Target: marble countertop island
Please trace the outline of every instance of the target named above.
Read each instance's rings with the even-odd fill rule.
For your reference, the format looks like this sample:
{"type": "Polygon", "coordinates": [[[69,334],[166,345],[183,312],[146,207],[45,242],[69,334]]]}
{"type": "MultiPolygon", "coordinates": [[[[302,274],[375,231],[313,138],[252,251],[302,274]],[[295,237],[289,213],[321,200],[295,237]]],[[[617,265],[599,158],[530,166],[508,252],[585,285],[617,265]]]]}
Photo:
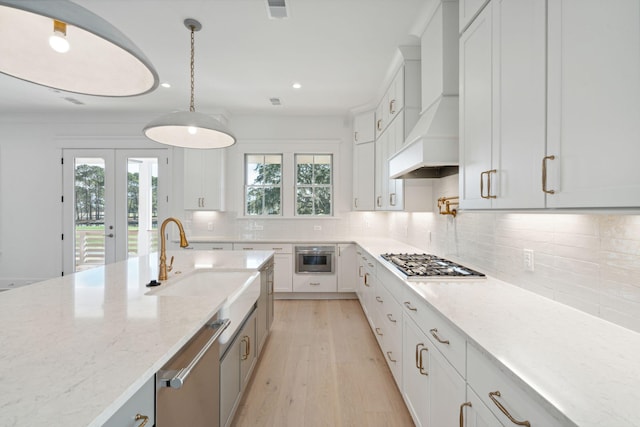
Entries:
{"type": "Polygon", "coordinates": [[[170,286],[180,286],[200,271],[256,271],[273,255],[271,251],[178,251],[167,256],[175,255],[174,268],[165,284],[153,289],[145,286],[158,272],[158,255],[145,256],[42,282],[0,294],[0,322],[3,326],[0,342],[0,426],[100,426],[174,355],[222,306],[228,297],[243,285],[242,280],[237,283],[212,284],[212,292],[193,297],[176,295],[166,296],[152,294],[170,286]]]}

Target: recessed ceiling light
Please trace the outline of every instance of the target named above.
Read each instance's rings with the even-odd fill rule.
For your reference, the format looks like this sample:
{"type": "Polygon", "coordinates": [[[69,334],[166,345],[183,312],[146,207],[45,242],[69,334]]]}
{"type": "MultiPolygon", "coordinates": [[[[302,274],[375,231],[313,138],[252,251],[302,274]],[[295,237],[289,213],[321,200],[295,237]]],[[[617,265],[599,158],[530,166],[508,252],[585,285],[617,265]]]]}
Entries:
{"type": "Polygon", "coordinates": [[[171,86],[171,84],[167,82],[165,82],[160,85],[164,88],[170,88],[171,86]]]}
{"type": "Polygon", "coordinates": [[[302,87],[300,83],[296,82],[297,83],[293,83],[292,87],[295,89],[300,89],[302,87]]]}

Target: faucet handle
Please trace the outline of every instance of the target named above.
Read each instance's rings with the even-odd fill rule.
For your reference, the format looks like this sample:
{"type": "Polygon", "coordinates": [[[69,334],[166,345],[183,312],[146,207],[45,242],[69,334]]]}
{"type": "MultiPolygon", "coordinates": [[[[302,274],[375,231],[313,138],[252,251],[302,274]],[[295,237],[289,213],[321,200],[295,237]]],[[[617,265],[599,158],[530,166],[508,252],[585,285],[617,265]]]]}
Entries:
{"type": "Polygon", "coordinates": [[[168,267],[167,266],[167,270],[168,272],[172,271],[174,259],[174,256],[171,256],[170,263],[168,267]]]}

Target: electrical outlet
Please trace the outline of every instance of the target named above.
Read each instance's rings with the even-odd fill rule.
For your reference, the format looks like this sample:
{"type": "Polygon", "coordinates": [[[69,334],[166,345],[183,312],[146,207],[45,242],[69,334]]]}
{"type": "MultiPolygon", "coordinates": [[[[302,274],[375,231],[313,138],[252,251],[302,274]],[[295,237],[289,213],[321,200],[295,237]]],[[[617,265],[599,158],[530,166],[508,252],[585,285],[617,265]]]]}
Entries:
{"type": "Polygon", "coordinates": [[[208,222],[207,226],[207,230],[209,231],[213,231],[214,229],[213,223],[212,222],[208,222]]]}
{"type": "Polygon", "coordinates": [[[534,272],[534,251],[530,249],[524,249],[523,252],[523,258],[525,272],[526,271],[534,272]]]}
{"type": "Polygon", "coordinates": [[[318,225],[314,225],[313,229],[315,230],[313,231],[320,231],[322,230],[322,226],[318,225]]]}

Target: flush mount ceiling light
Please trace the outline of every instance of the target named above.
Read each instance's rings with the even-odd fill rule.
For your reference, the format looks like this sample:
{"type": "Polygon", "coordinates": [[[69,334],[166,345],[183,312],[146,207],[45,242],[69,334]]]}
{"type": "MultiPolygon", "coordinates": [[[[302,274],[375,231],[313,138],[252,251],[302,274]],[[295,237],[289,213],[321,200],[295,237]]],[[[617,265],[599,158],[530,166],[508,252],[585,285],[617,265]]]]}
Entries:
{"type": "Polygon", "coordinates": [[[202,27],[200,23],[193,19],[186,19],[183,24],[190,30],[191,38],[190,79],[191,84],[190,97],[190,110],[170,113],[162,116],[147,124],[143,131],[147,137],[157,142],[178,147],[204,149],[229,147],[237,141],[232,133],[220,122],[213,117],[195,111],[194,94],[194,58],[195,54],[194,41],[194,32],[199,31],[202,27]]]}
{"type": "Polygon", "coordinates": [[[138,95],[152,91],[158,86],[158,75],[150,62],[138,48],[122,33],[105,20],[86,9],[68,0],[0,0],[0,39],[5,41],[0,45],[0,72],[26,81],[53,88],[81,94],[117,97],[138,95]]]}

